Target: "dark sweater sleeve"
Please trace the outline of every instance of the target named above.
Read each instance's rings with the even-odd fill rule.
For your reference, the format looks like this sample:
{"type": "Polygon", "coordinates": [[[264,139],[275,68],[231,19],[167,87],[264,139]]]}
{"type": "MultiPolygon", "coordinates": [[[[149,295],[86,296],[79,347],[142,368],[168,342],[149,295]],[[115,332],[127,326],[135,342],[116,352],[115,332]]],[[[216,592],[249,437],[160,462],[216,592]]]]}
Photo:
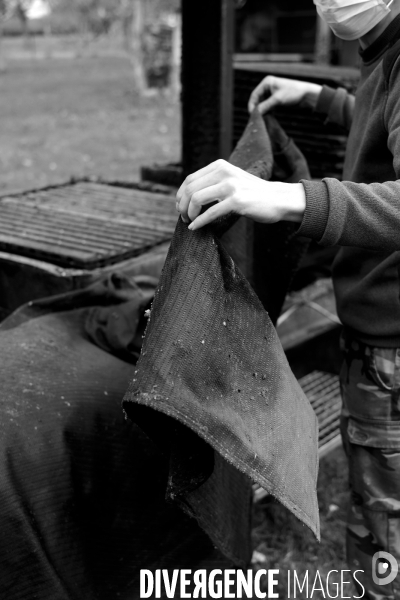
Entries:
{"type": "Polygon", "coordinates": [[[325,124],[330,123],[334,123],[340,125],[349,130],[350,128],[353,116],[355,99],[354,95],[350,94],[343,88],[334,89],[328,86],[324,85],[318,99],[315,112],[325,117],[325,124]]]}
{"type": "Polygon", "coordinates": [[[392,73],[384,114],[385,125],[388,132],[388,147],[393,156],[393,166],[396,179],[382,183],[365,184],[326,178],[321,181],[302,181],[306,194],[306,210],[298,234],[310,237],[327,246],[337,245],[358,247],[374,251],[387,251],[391,252],[400,250],[400,59],[398,59],[392,73]]]}

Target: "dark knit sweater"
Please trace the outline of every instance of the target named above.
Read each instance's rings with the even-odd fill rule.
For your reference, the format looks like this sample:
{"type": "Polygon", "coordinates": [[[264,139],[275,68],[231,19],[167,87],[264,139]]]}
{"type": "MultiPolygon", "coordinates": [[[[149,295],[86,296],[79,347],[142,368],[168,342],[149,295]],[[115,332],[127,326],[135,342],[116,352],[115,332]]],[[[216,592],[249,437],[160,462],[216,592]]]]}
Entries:
{"type": "Polygon", "coordinates": [[[324,86],[316,110],[326,115],[327,121],[339,123],[350,128],[342,183],[332,178],[315,181],[302,180],[306,192],[307,206],[298,234],[313,238],[322,244],[342,246],[334,262],[333,278],[339,316],[346,328],[356,337],[367,344],[384,347],[400,347],[400,283],[399,279],[400,257],[400,58],[395,62],[386,91],[382,63],[390,38],[400,38],[400,19],[398,16],[380,37],[365,51],[360,53],[362,57],[361,79],[355,99],[342,88],[335,90],[324,86]]]}

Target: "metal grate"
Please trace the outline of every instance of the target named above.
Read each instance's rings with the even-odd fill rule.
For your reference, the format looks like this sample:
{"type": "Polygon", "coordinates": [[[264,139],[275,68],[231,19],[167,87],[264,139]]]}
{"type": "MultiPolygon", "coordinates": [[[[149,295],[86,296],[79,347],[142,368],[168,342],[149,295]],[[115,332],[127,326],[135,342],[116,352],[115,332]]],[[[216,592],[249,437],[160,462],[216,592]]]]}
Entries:
{"type": "MultiPolygon", "coordinates": [[[[340,444],[340,433],[339,429],[340,423],[341,401],[339,379],[337,375],[319,371],[314,371],[299,379],[299,383],[309,400],[317,416],[319,425],[319,454],[320,458],[328,453],[340,444]]],[[[255,484],[253,488],[254,494],[254,501],[258,501],[268,495],[267,491],[255,484]]]]}
{"type": "Polygon", "coordinates": [[[0,250],[41,260],[65,267],[91,269],[112,264],[140,254],[150,248],[171,238],[177,221],[174,196],[89,182],[81,182],[48,189],[0,198],[0,250]]]}
{"type": "Polygon", "coordinates": [[[320,453],[334,438],[338,436],[339,432],[341,405],[340,386],[338,376],[323,372],[317,371],[313,371],[299,380],[300,385],[308,398],[317,416],[319,425],[319,449],[320,453]]]}

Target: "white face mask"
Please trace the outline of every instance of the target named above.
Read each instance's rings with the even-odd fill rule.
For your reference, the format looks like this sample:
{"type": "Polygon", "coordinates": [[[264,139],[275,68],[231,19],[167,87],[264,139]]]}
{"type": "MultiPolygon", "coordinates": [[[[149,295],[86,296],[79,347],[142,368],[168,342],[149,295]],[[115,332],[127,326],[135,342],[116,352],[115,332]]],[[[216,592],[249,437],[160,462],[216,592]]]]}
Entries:
{"type": "Polygon", "coordinates": [[[386,4],[383,0],[314,0],[319,15],[330,27],[337,36],[345,40],[354,40],[362,37],[390,13],[390,6],[394,0],[391,0],[386,4]]]}

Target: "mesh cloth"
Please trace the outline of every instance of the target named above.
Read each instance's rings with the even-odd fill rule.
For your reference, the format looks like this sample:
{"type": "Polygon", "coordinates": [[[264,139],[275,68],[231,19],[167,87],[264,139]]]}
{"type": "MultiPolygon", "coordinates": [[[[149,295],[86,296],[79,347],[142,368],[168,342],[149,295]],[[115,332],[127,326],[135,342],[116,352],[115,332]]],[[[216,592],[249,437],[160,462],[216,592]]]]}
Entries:
{"type": "MultiPolygon", "coordinates": [[[[137,369],[123,403],[127,415],[160,440],[166,435],[168,424],[160,415],[172,416],[178,423],[171,447],[169,494],[197,518],[215,543],[230,532],[231,538],[226,538],[224,552],[234,559],[244,559],[248,547],[240,547],[240,539],[219,521],[218,513],[228,515],[233,495],[241,488],[243,497],[237,496],[231,513],[233,522],[245,510],[249,479],[259,484],[289,509],[319,537],[319,523],[316,490],[317,466],[317,420],[309,403],[291,371],[272,323],[257,296],[220,241],[218,235],[232,223],[233,218],[192,233],[182,221],[178,222],[154,301],[137,369]],[[231,484],[214,489],[220,472],[226,469],[231,484]],[[213,460],[202,439],[214,450],[213,460]],[[213,491],[214,500],[203,490],[207,487],[213,491]],[[247,475],[241,481],[239,472],[247,475]]],[[[265,126],[259,113],[253,113],[242,140],[233,156],[233,162],[262,177],[269,177],[272,170],[272,152],[265,126]]]]}

